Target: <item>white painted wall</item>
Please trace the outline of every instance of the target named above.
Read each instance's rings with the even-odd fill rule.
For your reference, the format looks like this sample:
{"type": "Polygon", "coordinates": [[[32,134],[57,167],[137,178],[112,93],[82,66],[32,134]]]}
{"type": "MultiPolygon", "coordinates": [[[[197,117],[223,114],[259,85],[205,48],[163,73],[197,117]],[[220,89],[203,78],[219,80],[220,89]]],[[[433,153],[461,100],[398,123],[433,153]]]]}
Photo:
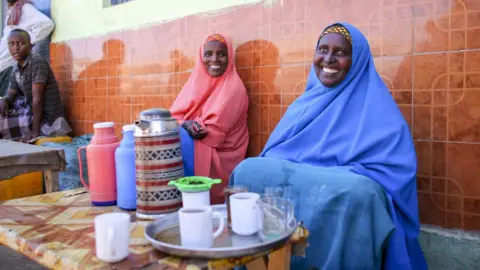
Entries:
{"type": "Polygon", "coordinates": [[[110,32],[133,28],[154,23],[176,19],[194,14],[208,12],[240,5],[259,3],[265,0],[153,0],[136,0],[115,6],[105,7],[103,0],[51,0],[51,8],[52,16],[55,22],[56,28],[52,38],[52,42],[56,42],[75,39],[104,34],[110,32]]]}

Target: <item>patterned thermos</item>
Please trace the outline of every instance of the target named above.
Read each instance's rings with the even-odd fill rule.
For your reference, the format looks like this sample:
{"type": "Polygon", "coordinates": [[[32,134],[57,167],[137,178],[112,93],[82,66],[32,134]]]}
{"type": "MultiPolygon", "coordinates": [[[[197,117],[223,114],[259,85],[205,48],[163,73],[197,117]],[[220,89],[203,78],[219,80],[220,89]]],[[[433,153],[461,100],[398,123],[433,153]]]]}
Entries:
{"type": "Polygon", "coordinates": [[[168,110],[162,109],[149,109],[140,113],[140,120],[135,121],[136,126],[134,135],[135,139],[135,155],[137,206],[136,217],[143,219],[154,219],[162,215],[176,211],[182,206],[182,200],[181,193],[176,187],[168,185],[169,181],[178,179],[184,176],[184,172],[181,152],[179,128],[178,122],[173,118],[168,110]]]}

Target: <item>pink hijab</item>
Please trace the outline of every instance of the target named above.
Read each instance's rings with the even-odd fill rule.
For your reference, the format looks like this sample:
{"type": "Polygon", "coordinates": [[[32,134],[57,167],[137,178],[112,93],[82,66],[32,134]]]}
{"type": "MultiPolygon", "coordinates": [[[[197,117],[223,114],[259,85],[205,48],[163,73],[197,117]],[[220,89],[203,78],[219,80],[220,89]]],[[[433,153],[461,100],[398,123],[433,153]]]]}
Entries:
{"type": "Polygon", "coordinates": [[[213,39],[226,43],[228,50],[228,66],[225,73],[221,76],[216,78],[209,75],[203,64],[203,45],[200,47],[195,67],[191,75],[170,109],[172,116],[180,121],[193,120],[198,122],[208,133],[206,137],[201,140],[194,140],[194,164],[195,175],[222,179],[222,184],[213,185],[211,193],[211,204],[223,203],[223,188],[228,185],[229,177],[235,166],[245,158],[249,139],[247,124],[248,99],[245,87],[234,66],[234,52],[232,43],[226,36],[215,34],[207,37],[204,43],[213,39]]]}

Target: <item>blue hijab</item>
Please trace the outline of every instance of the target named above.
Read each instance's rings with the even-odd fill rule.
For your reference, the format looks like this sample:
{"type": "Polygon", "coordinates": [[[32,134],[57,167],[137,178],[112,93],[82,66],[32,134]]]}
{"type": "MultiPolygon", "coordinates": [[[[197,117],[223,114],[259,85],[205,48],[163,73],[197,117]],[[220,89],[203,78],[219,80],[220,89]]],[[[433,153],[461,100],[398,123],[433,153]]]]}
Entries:
{"type": "Polygon", "coordinates": [[[390,206],[391,217],[397,228],[390,238],[385,252],[383,265],[385,269],[427,269],[426,263],[417,239],[420,229],[417,198],[416,181],[417,160],[411,135],[408,126],[385,84],[376,71],[368,41],[358,29],[347,23],[340,23],[351,33],[353,50],[351,67],[345,79],[338,85],[331,88],[325,87],[319,80],[312,65],[309,75],[305,93],[293,102],[271,135],[260,156],[290,160],[289,161],[325,167],[339,167],[367,177],[380,184],[386,191],[390,206]]]}

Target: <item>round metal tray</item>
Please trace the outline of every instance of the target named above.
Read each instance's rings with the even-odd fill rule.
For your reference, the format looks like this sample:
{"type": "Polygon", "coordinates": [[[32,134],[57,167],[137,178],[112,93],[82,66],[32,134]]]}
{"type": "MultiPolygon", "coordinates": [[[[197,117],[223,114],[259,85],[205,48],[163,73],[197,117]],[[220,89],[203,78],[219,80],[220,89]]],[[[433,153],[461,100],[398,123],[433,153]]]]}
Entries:
{"type": "MultiPolygon", "coordinates": [[[[288,231],[284,234],[274,239],[262,240],[257,234],[250,236],[242,236],[236,235],[226,224],[224,230],[221,235],[214,240],[213,247],[208,249],[195,249],[182,247],[180,243],[179,222],[178,213],[170,213],[148,224],[145,229],[145,238],[158,250],[174,256],[194,258],[217,259],[234,258],[248,256],[263,252],[280,247],[287,242],[295,231],[297,226],[295,218],[288,225],[288,231]]],[[[225,205],[212,205],[213,211],[221,213],[224,217],[226,222],[227,211],[225,205]]],[[[218,228],[218,219],[213,219],[214,229],[218,228]]]]}

